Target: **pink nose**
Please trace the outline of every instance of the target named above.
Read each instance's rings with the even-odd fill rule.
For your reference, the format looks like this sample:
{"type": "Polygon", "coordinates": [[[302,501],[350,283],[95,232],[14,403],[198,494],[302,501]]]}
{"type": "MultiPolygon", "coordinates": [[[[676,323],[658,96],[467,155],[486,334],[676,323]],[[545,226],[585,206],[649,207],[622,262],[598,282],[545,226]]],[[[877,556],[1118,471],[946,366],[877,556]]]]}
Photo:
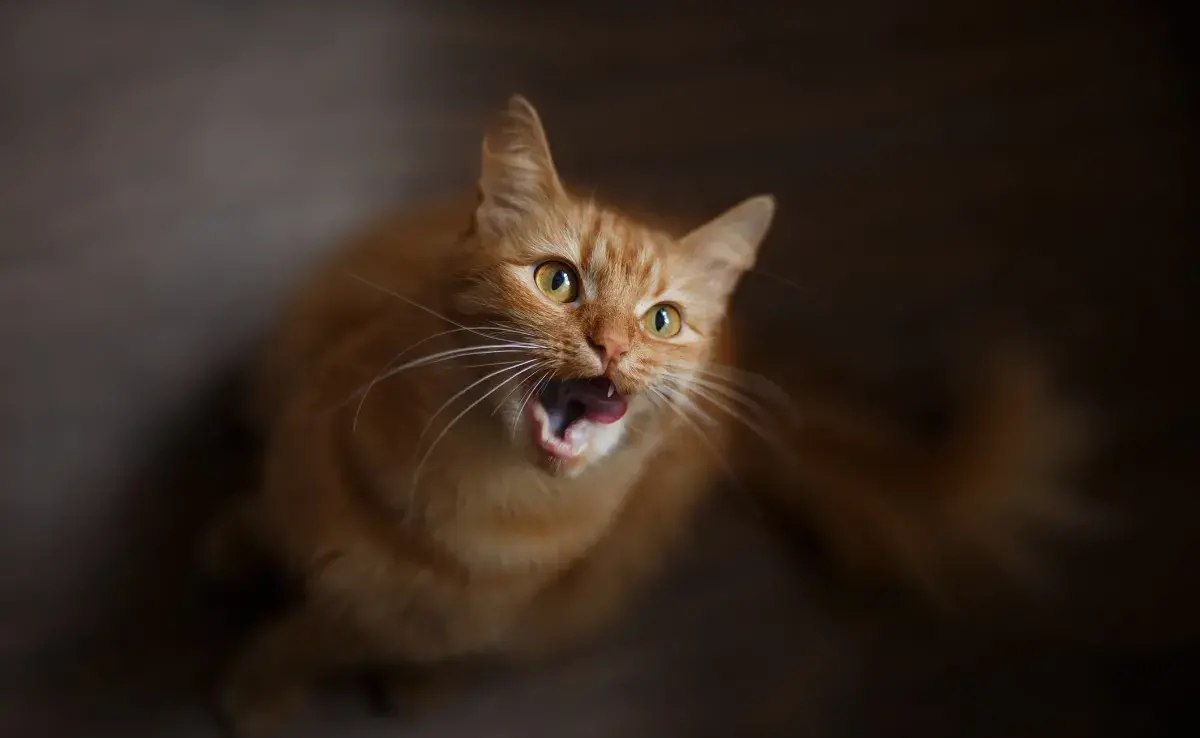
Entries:
{"type": "Polygon", "coordinates": [[[629,351],[629,338],[611,329],[600,332],[589,339],[589,344],[596,352],[600,358],[603,370],[606,371],[629,351]]]}

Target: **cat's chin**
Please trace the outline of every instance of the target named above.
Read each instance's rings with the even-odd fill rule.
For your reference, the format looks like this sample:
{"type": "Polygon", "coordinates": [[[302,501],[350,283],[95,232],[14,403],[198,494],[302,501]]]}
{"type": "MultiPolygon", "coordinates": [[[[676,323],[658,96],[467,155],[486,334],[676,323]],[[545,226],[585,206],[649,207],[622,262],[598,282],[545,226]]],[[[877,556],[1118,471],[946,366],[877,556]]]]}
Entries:
{"type": "Polygon", "coordinates": [[[556,418],[553,406],[549,410],[538,397],[526,406],[525,413],[532,447],[540,466],[548,472],[557,476],[575,476],[592,464],[604,458],[616,447],[624,433],[624,418],[619,416],[614,419],[593,420],[586,417],[575,419],[563,428],[561,418],[556,418]]]}

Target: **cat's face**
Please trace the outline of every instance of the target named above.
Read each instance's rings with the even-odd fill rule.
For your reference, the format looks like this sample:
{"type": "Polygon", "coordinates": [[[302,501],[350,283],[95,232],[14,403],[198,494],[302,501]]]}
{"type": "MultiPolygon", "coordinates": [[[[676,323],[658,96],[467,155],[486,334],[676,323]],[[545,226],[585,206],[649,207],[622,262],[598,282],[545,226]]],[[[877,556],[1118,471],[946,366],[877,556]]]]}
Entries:
{"type": "Polygon", "coordinates": [[[492,403],[514,443],[552,473],[575,474],[607,456],[620,444],[631,422],[644,414],[686,412],[695,376],[715,350],[730,296],[741,275],[749,268],[774,212],[771,197],[752,198],[681,239],[653,230],[598,205],[568,196],[557,178],[538,116],[525,100],[513,98],[498,132],[485,139],[475,250],[468,256],[467,283],[459,298],[460,311],[496,329],[487,331],[488,341],[513,344],[513,353],[497,355],[498,364],[480,369],[496,388],[492,403]]]}

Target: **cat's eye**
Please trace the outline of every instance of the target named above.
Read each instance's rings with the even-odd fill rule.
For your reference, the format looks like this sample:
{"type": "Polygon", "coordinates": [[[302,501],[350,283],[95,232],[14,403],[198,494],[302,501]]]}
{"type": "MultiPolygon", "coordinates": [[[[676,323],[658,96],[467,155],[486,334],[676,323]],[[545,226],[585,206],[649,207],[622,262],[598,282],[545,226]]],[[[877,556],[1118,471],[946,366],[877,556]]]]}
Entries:
{"type": "Polygon", "coordinates": [[[534,279],[539,289],[549,298],[559,303],[569,303],[577,300],[579,289],[577,276],[572,268],[563,262],[555,261],[550,261],[542,264],[537,267],[534,274],[534,279]]]}
{"type": "Polygon", "coordinates": [[[679,310],[675,306],[665,303],[654,306],[643,315],[642,322],[643,326],[650,334],[660,338],[671,338],[677,335],[682,328],[683,322],[679,310]]]}

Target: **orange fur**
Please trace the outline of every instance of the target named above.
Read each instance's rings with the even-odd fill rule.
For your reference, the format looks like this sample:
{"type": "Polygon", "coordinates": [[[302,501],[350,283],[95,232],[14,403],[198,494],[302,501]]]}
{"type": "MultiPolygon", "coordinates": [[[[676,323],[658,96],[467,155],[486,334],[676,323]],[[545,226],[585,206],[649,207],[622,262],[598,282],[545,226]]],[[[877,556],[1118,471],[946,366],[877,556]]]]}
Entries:
{"type": "MultiPolygon", "coordinates": [[[[479,201],[474,209],[453,204],[383,223],[340,252],[297,293],[263,359],[253,411],[268,440],[263,483],[219,528],[223,539],[246,533],[303,587],[304,601],[259,632],[237,658],[223,687],[222,707],[237,729],[248,734],[272,728],[320,678],[339,671],[394,666],[434,669],[477,657],[528,658],[577,641],[604,625],[660,566],[734,449],[732,415],[717,410],[746,399],[731,377],[727,305],[741,275],[752,266],[775,209],[770,197],[752,198],[692,232],[675,236],[568,193],[557,178],[538,116],[524,99],[514,98],[483,146],[479,201]],[[546,380],[583,379],[603,375],[629,404],[617,422],[581,421],[583,442],[568,455],[554,455],[538,443],[539,418],[526,412],[546,380]],[[583,291],[570,304],[553,301],[535,285],[534,270],[549,260],[571,265],[583,291]],[[640,318],[661,301],[679,307],[685,327],[673,338],[653,335],[640,318]]],[[[837,548],[853,558],[925,560],[925,535],[966,540],[1014,507],[1036,509],[1046,497],[1010,497],[1007,488],[1051,470],[1058,456],[1055,437],[1026,436],[1029,427],[1052,427],[1020,383],[981,415],[960,446],[937,455],[834,409],[825,425],[811,425],[816,404],[803,397],[806,425],[778,427],[785,445],[742,449],[744,471],[776,500],[815,516],[837,548]],[[761,449],[784,455],[763,461],[761,449]]]]}
{"type": "MultiPolygon", "coordinates": [[[[221,698],[227,715],[243,733],[273,726],[318,678],[340,670],[388,664],[432,665],[479,656],[529,657],[584,636],[605,622],[655,566],[719,470],[710,454],[695,452],[685,413],[666,405],[708,361],[721,357],[726,304],[741,273],[750,266],[774,211],[770,197],[753,198],[680,239],[567,193],[557,179],[537,116],[527,102],[514,97],[497,129],[485,141],[479,205],[474,210],[452,206],[384,224],[341,253],[298,294],[265,358],[255,412],[269,438],[263,487],[238,513],[256,539],[303,585],[305,601],[254,638],[232,668],[221,698]],[[603,373],[629,405],[616,423],[581,423],[588,444],[576,456],[557,458],[535,444],[536,422],[523,412],[537,398],[535,381],[594,377],[603,373]],[[574,304],[557,304],[534,285],[533,270],[550,259],[575,266],[583,292],[574,304]],[[685,318],[680,335],[662,339],[639,327],[640,315],[663,300],[680,307],[685,318]],[[403,367],[409,359],[490,344],[502,353],[457,356],[428,366],[403,367]],[[622,345],[619,359],[607,350],[615,340],[622,345]],[[390,368],[403,368],[397,376],[380,379],[390,368]]],[[[707,442],[723,447],[724,433],[714,428],[707,442]]]]}

